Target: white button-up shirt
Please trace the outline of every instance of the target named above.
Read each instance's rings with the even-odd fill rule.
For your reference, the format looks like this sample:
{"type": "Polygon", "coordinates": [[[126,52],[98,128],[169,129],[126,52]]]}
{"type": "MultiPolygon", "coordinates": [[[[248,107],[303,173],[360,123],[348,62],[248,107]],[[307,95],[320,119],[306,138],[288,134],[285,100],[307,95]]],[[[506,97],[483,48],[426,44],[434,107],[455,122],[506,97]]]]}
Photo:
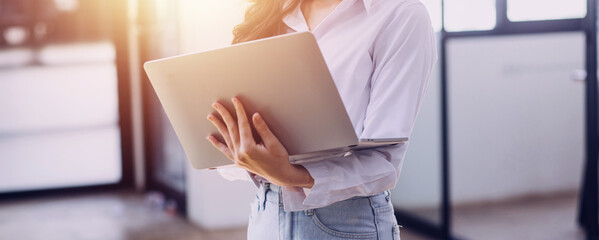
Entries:
{"type": "MultiPolygon", "coordinates": [[[[343,0],[332,13],[321,22],[312,32],[316,38],[359,139],[394,138],[410,136],[433,66],[437,59],[435,37],[427,11],[419,0],[343,0]]],[[[399,176],[407,147],[407,142],[396,146],[356,151],[351,154],[302,164],[309,172],[315,181],[312,189],[282,187],[284,207],[285,211],[296,211],[321,207],[356,196],[372,195],[393,188],[399,176]]],[[[300,7],[283,19],[289,33],[293,32],[310,31],[300,7]]],[[[221,171],[222,175],[229,179],[238,178],[221,171]]]]}

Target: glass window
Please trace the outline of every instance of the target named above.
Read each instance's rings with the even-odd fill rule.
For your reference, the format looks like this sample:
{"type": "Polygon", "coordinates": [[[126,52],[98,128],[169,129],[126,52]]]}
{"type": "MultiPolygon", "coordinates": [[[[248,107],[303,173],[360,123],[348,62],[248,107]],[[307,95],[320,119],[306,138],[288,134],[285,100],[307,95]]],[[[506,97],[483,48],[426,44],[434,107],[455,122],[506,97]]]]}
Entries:
{"type": "Polygon", "coordinates": [[[445,29],[448,31],[466,31],[489,30],[494,28],[496,24],[496,11],[495,0],[445,0],[445,29]]]}
{"type": "Polygon", "coordinates": [[[585,0],[570,0],[566,1],[562,0],[507,0],[508,8],[508,18],[512,21],[527,21],[542,20],[561,19],[584,18],[587,12],[585,0]]]}
{"type": "Polygon", "coordinates": [[[108,1],[81,1],[77,0],[45,1],[0,1],[0,193],[67,187],[117,183],[121,178],[121,139],[119,123],[116,54],[115,44],[111,41],[113,29],[111,23],[114,15],[111,11],[114,4],[108,1]]]}

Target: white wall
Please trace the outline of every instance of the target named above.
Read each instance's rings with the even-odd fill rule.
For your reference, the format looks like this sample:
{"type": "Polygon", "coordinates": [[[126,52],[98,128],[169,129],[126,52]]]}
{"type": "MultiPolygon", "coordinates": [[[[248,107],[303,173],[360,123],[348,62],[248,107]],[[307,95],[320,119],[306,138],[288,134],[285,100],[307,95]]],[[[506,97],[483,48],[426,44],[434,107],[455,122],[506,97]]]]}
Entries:
{"type": "MultiPolygon", "coordinates": [[[[205,170],[200,171],[192,168],[187,162],[186,180],[187,184],[187,203],[188,215],[191,221],[206,229],[216,229],[238,227],[247,225],[250,201],[255,198],[256,187],[250,182],[235,181],[231,182],[224,179],[216,172],[205,170]]],[[[225,1],[217,0],[180,0],[180,52],[184,53],[210,49],[225,46],[231,42],[233,26],[241,22],[243,16],[245,1],[239,0],[229,0],[225,1]]]]}

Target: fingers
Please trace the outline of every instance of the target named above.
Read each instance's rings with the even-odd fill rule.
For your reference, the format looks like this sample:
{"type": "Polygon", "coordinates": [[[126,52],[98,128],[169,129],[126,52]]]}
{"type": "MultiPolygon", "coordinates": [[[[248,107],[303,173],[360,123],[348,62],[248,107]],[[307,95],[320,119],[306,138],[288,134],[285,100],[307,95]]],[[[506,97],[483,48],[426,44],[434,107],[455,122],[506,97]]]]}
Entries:
{"type": "Polygon", "coordinates": [[[238,124],[230,113],[223,105],[218,102],[214,102],[212,106],[221,116],[226,126],[234,148],[238,148],[239,144],[239,139],[238,124]]]}
{"type": "Polygon", "coordinates": [[[216,137],[212,136],[208,136],[207,138],[208,142],[209,140],[213,146],[230,159],[234,161],[234,158],[232,153],[228,146],[219,141],[216,137]]]}
{"type": "Polygon", "coordinates": [[[232,141],[226,125],[219,119],[213,114],[212,113],[207,116],[207,118],[217,129],[225,141],[226,145],[232,153],[234,150],[234,146],[232,145],[232,141]]]}
{"type": "Polygon", "coordinates": [[[282,146],[282,145],[278,139],[272,132],[268,126],[259,113],[255,113],[254,115],[253,113],[253,119],[252,119],[255,127],[263,142],[266,147],[267,148],[271,148],[275,147],[282,146]]]}
{"type": "Polygon", "coordinates": [[[241,101],[236,97],[235,96],[232,100],[232,101],[235,107],[238,122],[238,126],[240,137],[240,141],[241,145],[247,144],[254,143],[254,138],[253,140],[252,132],[245,109],[241,101]]]}

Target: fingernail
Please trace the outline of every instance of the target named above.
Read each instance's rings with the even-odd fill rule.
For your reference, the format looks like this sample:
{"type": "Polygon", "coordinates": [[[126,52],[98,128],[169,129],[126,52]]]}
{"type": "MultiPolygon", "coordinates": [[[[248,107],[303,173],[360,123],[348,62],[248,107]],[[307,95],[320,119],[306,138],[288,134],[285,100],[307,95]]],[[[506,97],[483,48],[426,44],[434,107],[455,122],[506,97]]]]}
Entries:
{"type": "Polygon", "coordinates": [[[230,100],[234,103],[238,103],[238,99],[235,97],[234,97],[230,100]]]}
{"type": "Polygon", "coordinates": [[[212,106],[214,108],[218,108],[218,104],[217,103],[213,103],[212,106]]]}
{"type": "Polygon", "coordinates": [[[207,117],[205,117],[209,120],[212,120],[212,116],[211,115],[207,115],[207,117]]]}

